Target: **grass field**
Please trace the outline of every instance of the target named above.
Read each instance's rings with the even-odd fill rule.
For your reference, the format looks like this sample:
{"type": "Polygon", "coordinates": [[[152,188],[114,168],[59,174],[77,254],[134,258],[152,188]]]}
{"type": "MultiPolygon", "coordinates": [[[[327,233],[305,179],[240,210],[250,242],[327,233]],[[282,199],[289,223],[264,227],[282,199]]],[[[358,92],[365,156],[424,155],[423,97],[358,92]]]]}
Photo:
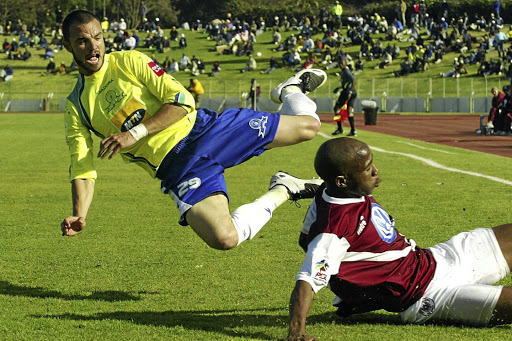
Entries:
{"type": "MultiPolygon", "coordinates": [[[[287,303],[304,254],[296,243],[308,201],[303,202],[300,207],[287,203],[276,211],[274,217],[255,239],[232,251],[222,252],[209,249],[190,229],[177,225],[178,213],[170,199],[159,192],[159,183],[134,166],[122,164],[120,158],[96,162],[99,173],[94,201],[88,217],[88,228],[75,238],[61,238],[59,226],[62,219],[71,213],[70,186],[67,180],[68,157],[61,114],[0,114],[3,153],[0,207],[0,340],[282,340],[287,334],[287,303]]],[[[373,195],[395,217],[399,231],[426,247],[444,241],[456,233],[481,226],[488,227],[512,221],[510,206],[512,201],[511,186],[481,178],[434,168],[405,156],[375,151],[375,161],[384,181],[373,195]]],[[[396,315],[381,311],[355,316],[340,322],[335,316],[331,304],[333,296],[326,288],[317,295],[309,319],[308,331],[322,340],[396,340],[405,339],[458,340],[509,340],[511,330],[509,325],[489,329],[433,326],[403,326],[396,315]]],[[[312,164],[315,152],[326,137],[319,135],[313,141],[290,147],[274,150],[226,172],[232,208],[252,200],[264,192],[273,173],[281,169],[302,177],[314,176],[312,164]]],[[[495,176],[512,182],[512,159],[414,141],[430,149],[417,149],[401,142],[405,139],[359,130],[359,139],[379,149],[418,155],[435,161],[445,166],[495,176]]],[[[329,135],[332,127],[324,124],[322,132],[329,135]]],[[[503,283],[512,284],[509,277],[503,283]]]]}

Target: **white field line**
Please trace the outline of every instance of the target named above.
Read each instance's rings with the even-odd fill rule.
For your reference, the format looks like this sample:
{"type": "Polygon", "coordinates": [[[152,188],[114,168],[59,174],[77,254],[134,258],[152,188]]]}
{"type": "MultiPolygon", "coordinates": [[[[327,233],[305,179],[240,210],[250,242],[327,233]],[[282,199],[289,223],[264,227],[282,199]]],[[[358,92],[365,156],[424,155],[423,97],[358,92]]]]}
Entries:
{"type": "Polygon", "coordinates": [[[413,143],[408,142],[396,141],[396,143],[406,144],[407,145],[420,149],[434,151],[441,153],[450,154],[455,155],[453,154],[457,154],[457,153],[441,150],[433,148],[424,147],[413,143]]]}
{"type": "MultiPolygon", "coordinates": [[[[432,160],[412,154],[405,153],[392,151],[388,151],[377,147],[370,146],[371,149],[377,151],[384,153],[393,154],[408,157],[420,161],[432,167],[437,168],[448,171],[458,173],[484,178],[489,180],[501,183],[507,185],[512,186],[512,181],[475,172],[463,170],[445,166],[436,162],[432,160]]],[[[331,139],[332,137],[324,133],[320,132],[317,134],[327,139],[331,139]]]]}

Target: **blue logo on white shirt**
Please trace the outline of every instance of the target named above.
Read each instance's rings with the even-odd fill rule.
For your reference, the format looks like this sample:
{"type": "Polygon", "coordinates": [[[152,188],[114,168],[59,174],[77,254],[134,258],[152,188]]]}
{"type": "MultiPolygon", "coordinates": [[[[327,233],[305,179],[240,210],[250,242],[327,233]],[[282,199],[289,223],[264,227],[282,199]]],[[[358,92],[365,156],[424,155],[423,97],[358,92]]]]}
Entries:
{"type": "Polygon", "coordinates": [[[397,235],[394,225],[394,219],[390,217],[384,209],[379,205],[375,203],[372,203],[372,210],[371,219],[373,224],[375,228],[382,240],[388,243],[392,242],[396,239],[397,235]]]}

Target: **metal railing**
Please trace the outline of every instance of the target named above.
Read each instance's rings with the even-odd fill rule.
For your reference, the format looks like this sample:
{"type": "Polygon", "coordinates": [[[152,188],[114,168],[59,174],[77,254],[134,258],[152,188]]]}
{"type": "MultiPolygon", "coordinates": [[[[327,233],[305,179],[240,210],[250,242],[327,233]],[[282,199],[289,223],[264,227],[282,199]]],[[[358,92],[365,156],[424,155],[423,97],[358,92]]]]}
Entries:
{"type": "MultiPolygon", "coordinates": [[[[472,103],[475,99],[491,98],[490,89],[495,86],[500,89],[505,85],[511,84],[508,79],[500,78],[467,77],[459,78],[423,78],[401,77],[391,77],[387,78],[358,78],[357,87],[358,97],[365,98],[375,98],[385,102],[381,103],[381,110],[385,108],[386,98],[424,98],[427,104],[425,111],[429,111],[429,103],[435,98],[470,98],[472,103]]],[[[41,110],[58,111],[63,110],[62,105],[63,101],[68,95],[74,85],[70,85],[68,91],[63,91],[61,85],[58,89],[47,86],[40,86],[38,90],[20,91],[20,85],[12,86],[13,81],[0,83],[0,111],[7,111],[11,109],[7,106],[14,100],[41,101],[41,110]]],[[[239,98],[242,105],[244,98],[250,90],[250,80],[238,80],[230,81],[199,77],[205,90],[203,98],[239,98]]],[[[330,76],[325,85],[312,93],[311,97],[336,99],[336,95],[331,92],[340,84],[337,77],[330,76]]],[[[261,98],[270,97],[270,91],[283,80],[264,78],[255,76],[261,90],[261,98]]],[[[32,85],[27,84],[26,88],[34,89],[32,85]]]]}

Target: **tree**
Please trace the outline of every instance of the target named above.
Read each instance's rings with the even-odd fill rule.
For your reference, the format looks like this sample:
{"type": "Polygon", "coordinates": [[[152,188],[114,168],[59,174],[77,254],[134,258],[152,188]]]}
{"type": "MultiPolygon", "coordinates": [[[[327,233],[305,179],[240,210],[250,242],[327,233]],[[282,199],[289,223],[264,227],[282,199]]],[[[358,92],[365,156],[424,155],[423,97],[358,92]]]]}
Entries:
{"type": "MultiPolygon", "coordinates": [[[[133,29],[139,27],[141,23],[140,21],[139,10],[141,4],[141,0],[112,0],[111,13],[111,17],[115,17],[119,20],[121,18],[125,19],[128,28],[133,29]]],[[[165,27],[177,24],[179,11],[175,10],[172,4],[169,0],[146,0],[145,4],[148,10],[146,16],[154,20],[157,16],[165,27]]]]}

